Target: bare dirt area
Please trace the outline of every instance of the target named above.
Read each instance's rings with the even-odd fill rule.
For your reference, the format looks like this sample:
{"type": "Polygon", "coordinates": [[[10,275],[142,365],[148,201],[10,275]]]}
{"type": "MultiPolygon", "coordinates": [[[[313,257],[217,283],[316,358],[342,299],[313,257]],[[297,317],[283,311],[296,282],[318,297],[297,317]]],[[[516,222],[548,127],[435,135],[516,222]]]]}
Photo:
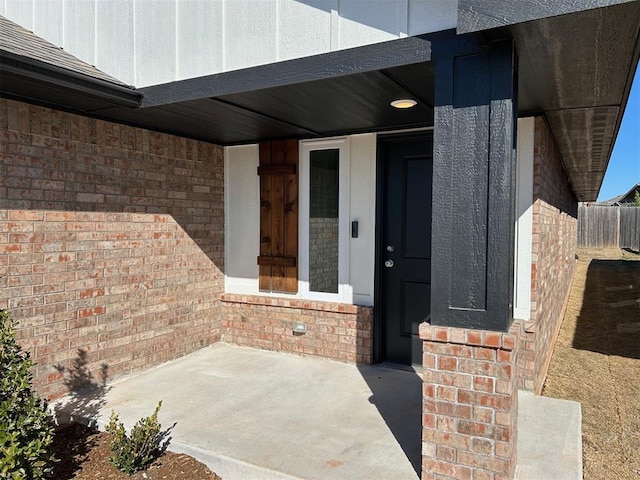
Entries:
{"type": "Polygon", "coordinates": [[[218,476],[210,471],[205,465],[188,455],[166,452],[157,460],[145,470],[129,476],[115,468],[108,460],[111,453],[109,446],[109,435],[103,432],[99,432],[78,424],[71,424],[56,432],[54,443],[56,455],[60,461],[55,466],[52,478],[58,480],[207,480],[222,480],[218,476]]]}
{"type": "Polygon", "coordinates": [[[583,459],[585,480],[615,479],[622,480],[640,480],[640,255],[618,249],[608,250],[578,250],[579,259],[568,305],[551,361],[543,395],[577,401],[582,404],[583,459]]]}

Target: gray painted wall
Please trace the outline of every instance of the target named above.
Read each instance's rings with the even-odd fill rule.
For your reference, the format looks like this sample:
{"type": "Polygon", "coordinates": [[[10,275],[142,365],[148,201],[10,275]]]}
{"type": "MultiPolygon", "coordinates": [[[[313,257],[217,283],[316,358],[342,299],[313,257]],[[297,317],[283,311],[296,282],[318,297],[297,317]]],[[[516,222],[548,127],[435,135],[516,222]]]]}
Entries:
{"type": "Polygon", "coordinates": [[[456,27],[458,0],[0,0],[0,14],[124,82],[141,87],[264,64],[456,27]]]}

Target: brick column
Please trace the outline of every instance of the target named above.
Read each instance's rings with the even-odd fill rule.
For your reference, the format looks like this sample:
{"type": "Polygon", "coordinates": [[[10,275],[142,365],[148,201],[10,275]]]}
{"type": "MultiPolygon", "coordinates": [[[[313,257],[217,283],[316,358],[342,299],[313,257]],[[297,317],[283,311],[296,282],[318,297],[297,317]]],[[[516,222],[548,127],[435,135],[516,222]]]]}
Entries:
{"type": "Polygon", "coordinates": [[[516,464],[517,424],[517,373],[516,369],[518,342],[515,327],[508,333],[448,327],[440,327],[422,324],[420,328],[420,337],[423,341],[423,409],[422,480],[509,480],[513,478],[516,464]]]}

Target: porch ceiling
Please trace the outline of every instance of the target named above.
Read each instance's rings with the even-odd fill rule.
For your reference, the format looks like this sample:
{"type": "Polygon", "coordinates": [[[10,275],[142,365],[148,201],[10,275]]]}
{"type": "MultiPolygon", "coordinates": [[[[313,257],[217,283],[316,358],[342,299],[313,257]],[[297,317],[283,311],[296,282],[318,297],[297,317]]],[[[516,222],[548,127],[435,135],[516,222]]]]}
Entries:
{"type": "Polygon", "coordinates": [[[102,115],[224,145],[254,143],[263,139],[320,137],[342,134],[433,126],[433,67],[431,63],[431,42],[423,36],[352,49],[144,88],[139,90],[144,94],[141,108],[134,110],[116,107],[99,111],[102,115]],[[420,102],[415,108],[401,111],[390,106],[390,101],[410,97],[420,102]]]}
{"type": "MultiPolygon", "coordinates": [[[[208,92],[201,98],[147,106],[134,110],[116,107],[100,111],[101,115],[223,145],[254,143],[263,139],[319,137],[362,132],[433,126],[433,76],[431,64],[423,64],[421,68],[411,65],[305,82],[213,96],[208,92]],[[409,110],[396,110],[389,105],[392,100],[409,97],[418,100],[418,106],[409,110]]],[[[145,92],[145,99],[156,99],[155,93],[153,87],[145,92]]]]}
{"type": "MultiPolygon", "coordinates": [[[[12,81],[1,68],[2,94],[90,115],[224,145],[242,144],[277,138],[308,138],[353,133],[433,126],[433,66],[430,47],[434,36],[422,35],[393,41],[140,89],[134,92],[144,94],[140,107],[133,107],[103,97],[75,91],[67,85],[57,86],[40,77],[28,83],[12,81]],[[419,100],[416,108],[400,111],[389,106],[391,101],[405,96],[419,100]]],[[[596,199],[605,172],[627,100],[639,54],[640,1],[493,28],[476,34],[481,41],[508,38],[515,39],[519,60],[519,115],[544,114],[555,137],[578,200],[589,201],[596,199]]],[[[443,37],[454,41],[455,31],[436,34],[441,42],[443,37]]]]}

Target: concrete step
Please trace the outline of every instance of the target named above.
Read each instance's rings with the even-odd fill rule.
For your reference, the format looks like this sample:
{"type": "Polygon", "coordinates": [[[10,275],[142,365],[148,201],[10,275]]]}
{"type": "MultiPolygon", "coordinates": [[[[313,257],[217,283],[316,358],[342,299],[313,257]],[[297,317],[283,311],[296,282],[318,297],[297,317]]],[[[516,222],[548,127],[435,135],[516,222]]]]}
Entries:
{"type": "Polygon", "coordinates": [[[580,403],[562,399],[538,396],[530,392],[520,391],[518,398],[519,403],[518,422],[518,462],[514,480],[582,480],[582,454],[581,409],[580,403]]]}

